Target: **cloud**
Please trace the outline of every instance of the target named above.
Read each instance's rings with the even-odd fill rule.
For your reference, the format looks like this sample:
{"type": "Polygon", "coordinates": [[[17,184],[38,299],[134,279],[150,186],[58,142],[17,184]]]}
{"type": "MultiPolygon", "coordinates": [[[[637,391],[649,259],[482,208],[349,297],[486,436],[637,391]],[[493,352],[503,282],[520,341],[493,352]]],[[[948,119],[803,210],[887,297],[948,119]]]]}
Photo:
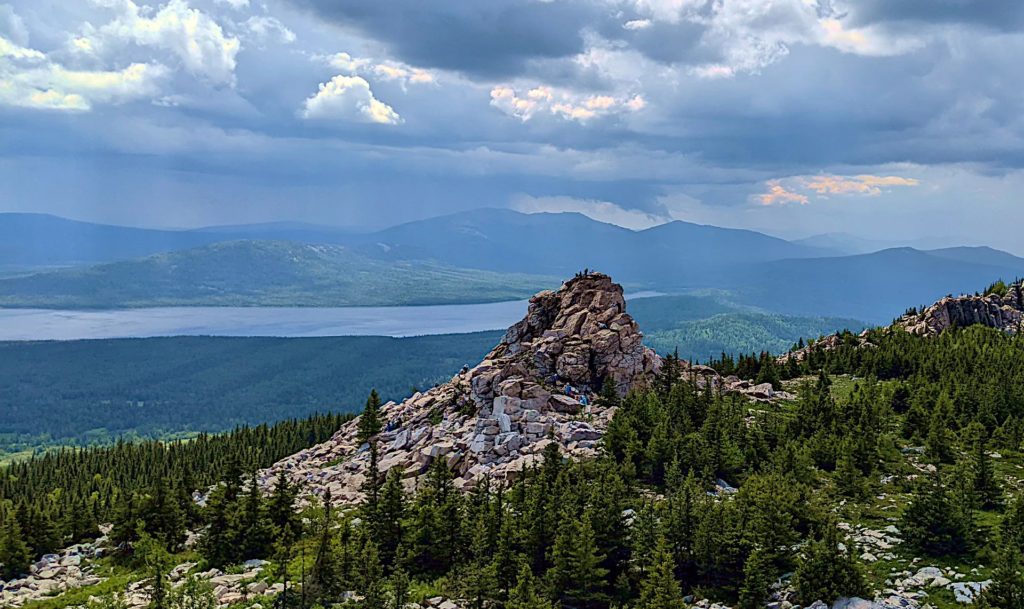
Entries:
{"type": "Polygon", "coordinates": [[[89,111],[94,103],[117,103],[154,95],[159,89],[159,83],[169,74],[167,68],[159,64],[133,63],[121,70],[73,70],[52,61],[43,52],[18,45],[4,38],[0,38],[0,104],[27,108],[72,111],[89,111]]]}
{"type": "Polygon", "coordinates": [[[398,81],[404,86],[410,84],[435,83],[435,76],[429,71],[392,60],[377,61],[371,58],[363,57],[354,57],[344,51],[330,55],[312,55],[311,59],[317,62],[325,63],[350,75],[359,74],[368,77],[373,77],[382,81],[398,81]]]}
{"type": "Polygon", "coordinates": [[[318,93],[305,101],[301,116],[307,119],[337,119],[395,125],[402,122],[401,116],[388,105],[375,98],[367,81],[361,77],[339,75],[334,77],[327,83],[320,83],[318,93]]]}
{"type": "Polygon", "coordinates": [[[628,21],[623,24],[623,29],[628,30],[640,30],[648,28],[654,23],[648,19],[637,19],[628,21]]]}
{"type": "Polygon", "coordinates": [[[616,97],[602,94],[594,95],[579,94],[564,90],[558,90],[550,86],[540,85],[527,90],[524,96],[519,95],[513,87],[502,85],[491,88],[491,105],[510,115],[520,119],[524,122],[540,114],[552,115],[563,119],[583,122],[596,117],[638,111],[645,107],[645,100],[640,96],[616,97]]]}
{"type": "Polygon", "coordinates": [[[296,39],[296,34],[275,17],[265,16],[257,16],[253,15],[242,24],[247,30],[253,34],[259,39],[264,40],[269,38],[275,35],[282,43],[293,43],[296,39]]]}
{"type": "Polygon", "coordinates": [[[787,190],[778,180],[771,180],[767,182],[768,192],[760,194],[756,196],[761,205],[781,205],[790,203],[807,204],[809,200],[807,196],[787,190]]]}
{"type": "Polygon", "coordinates": [[[816,192],[818,195],[855,193],[859,194],[874,195],[881,194],[881,186],[917,186],[919,182],[915,179],[896,176],[885,176],[863,175],[853,176],[821,175],[805,180],[805,187],[816,192]]]}
{"type": "Polygon", "coordinates": [[[240,49],[239,39],[224,34],[222,27],[207,14],[189,7],[185,0],[170,0],[151,17],[131,0],[92,0],[98,4],[113,9],[119,14],[115,19],[97,28],[87,23],[81,36],[72,41],[73,49],[84,53],[100,55],[113,54],[129,43],[166,50],[176,55],[190,72],[209,78],[212,82],[233,84],[237,53],[240,49]]]}
{"type": "Polygon", "coordinates": [[[800,191],[812,193],[822,198],[830,194],[854,194],[874,196],[882,193],[882,187],[893,186],[917,186],[919,183],[917,179],[893,175],[883,176],[866,174],[850,176],[831,174],[823,174],[812,176],[797,176],[781,179],[773,179],[766,182],[767,192],[755,195],[753,199],[763,205],[780,205],[791,203],[807,204],[811,199],[800,191]]]}
{"type": "Polygon", "coordinates": [[[231,6],[232,8],[237,9],[247,8],[249,5],[249,0],[215,0],[216,3],[221,4],[226,4],[231,6]]]}
{"type": "Polygon", "coordinates": [[[565,196],[551,196],[535,197],[524,194],[513,196],[510,204],[511,208],[524,213],[537,213],[548,212],[553,213],[572,212],[579,213],[598,221],[613,224],[633,230],[641,230],[669,222],[671,218],[650,213],[635,209],[626,209],[614,203],[599,200],[581,199],[565,196]]]}

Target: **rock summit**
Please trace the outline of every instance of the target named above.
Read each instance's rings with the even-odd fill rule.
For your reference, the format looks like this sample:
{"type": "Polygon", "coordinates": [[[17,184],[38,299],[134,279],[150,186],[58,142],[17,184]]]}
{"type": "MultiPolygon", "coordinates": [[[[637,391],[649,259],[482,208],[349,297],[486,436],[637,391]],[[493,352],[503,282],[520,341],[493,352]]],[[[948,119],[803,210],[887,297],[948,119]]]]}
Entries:
{"type": "MultiPolygon", "coordinates": [[[[661,367],[661,357],[644,345],[636,322],[626,313],[622,287],[602,273],[586,273],[564,283],[558,291],[544,291],[530,299],[526,317],[508,329],[501,341],[476,367],[466,367],[447,382],[398,403],[389,402],[380,409],[385,428],[377,437],[381,475],[397,467],[410,488],[436,459],[445,459],[460,488],[469,489],[485,478],[512,479],[524,469],[540,461],[544,448],[553,442],[559,444],[562,454],[579,458],[593,455],[615,408],[605,408],[596,397],[606,381],[622,396],[634,386],[648,382],[661,367]]],[[[260,485],[269,488],[279,474],[302,486],[307,497],[329,493],[336,503],[358,502],[369,463],[368,445],[357,442],[357,421],[348,422],[330,440],[290,456],[260,474],[260,485]]]]}

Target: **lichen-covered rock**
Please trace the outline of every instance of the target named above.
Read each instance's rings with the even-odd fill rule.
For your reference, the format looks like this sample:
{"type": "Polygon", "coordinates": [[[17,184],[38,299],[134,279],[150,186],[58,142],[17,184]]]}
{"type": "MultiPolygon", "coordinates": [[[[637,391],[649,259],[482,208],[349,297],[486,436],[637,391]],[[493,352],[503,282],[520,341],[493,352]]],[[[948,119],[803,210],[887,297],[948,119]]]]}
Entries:
{"type": "MultiPolygon", "coordinates": [[[[411,486],[435,459],[443,458],[456,475],[456,487],[468,490],[484,479],[513,479],[525,468],[537,463],[545,446],[556,441],[564,454],[575,457],[592,456],[613,412],[596,403],[596,395],[607,380],[623,395],[636,385],[648,382],[661,367],[661,358],[642,344],[642,336],[635,321],[626,313],[622,287],[601,273],[577,276],[556,291],[544,291],[531,298],[525,318],[508,329],[499,344],[477,366],[453,377],[450,381],[400,402],[383,405],[381,415],[386,427],[378,437],[380,472],[398,468],[411,486]],[[585,415],[588,424],[576,419],[585,415]]],[[[259,474],[260,485],[269,490],[280,474],[302,485],[307,500],[312,495],[325,495],[328,489],[336,503],[353,503],[361,498],[360,488],[368,467],[369,451],[357,442],[355,420],[340,428],[329,441],[294,454],[259,474]]]]}

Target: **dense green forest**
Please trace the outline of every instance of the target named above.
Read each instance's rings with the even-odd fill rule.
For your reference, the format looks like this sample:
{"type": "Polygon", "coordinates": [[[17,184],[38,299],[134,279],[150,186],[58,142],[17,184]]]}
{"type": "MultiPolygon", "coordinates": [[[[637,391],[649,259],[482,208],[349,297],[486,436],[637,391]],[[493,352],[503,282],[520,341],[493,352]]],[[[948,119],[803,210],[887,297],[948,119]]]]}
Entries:
{"type": "Polygon", "coordinates": [[[500,340],[499,332],[392,339],[381,337],[274,338],[189,337],[38,342],[0,342],[0,454],[53,444],[99,444],[121,437],[158,437],[185,432],[221,431],[243,424],[262,424],[319,412],[357,412],[370,389],[376,388],[385,399],[401,399],[412,393],[412,389],[447,380],[464,364],[477,362],[500,340]]]}
{"type": "MultiPolygon", "coordinates": [[[[1024,521],[1020,476],[1024,403],[1024,338],[974,326],[927,338],[886,329],[871,332],[866,347],[850,333],[840,348],[777,367],[771,357],[722,358],[712,363],[725,372],[739,367],[787,385],[799,398],[771,405],[750,403],[739,395],[700,391],[693,379],[680,378],[678,363],[671,357],[654,384],[620,399],[611,391],[602,392],[603,406],[618,406],[597,459],[566,463],[549,444],[543,464],[509,487],[482,487],[467,496],[456,491],[441,459],[415,494],[404,489],[399,474],[366,477],[366,502],[352,510],[307,509],[302,520],[291,510],[296,490],[280,483],[269,498],[244,489],[245,467],[223,466],[226,483],[217,487],[200,510],[180,487],[164,483],[157,458],[144,480],[124,481],[113,513],[115,541],[150,552],[181,553],[185,527],[208,526],[198,549],[202,567],[231,565],[248,558],[268,558],[276,565],[273,578],[293,581],[293,594],[278,601],[293,607],[330,606],[352,589],[361,597],[358,606],[379,609],[441,594],[466,599],[470,607],[593,607],[682,608],[686,595],[714,599],[744,608],[761,607],[783,574],[801,604],[882,590],[894,570],[912,568],[923,558],[991,580],[980,606],[1018,609],[1024,590],[1019,551],[1024,521]],[[901,539],[888,558],[866,561],[842,544],[850,527],[899,530],[901,539]]],[[[49,457],[21,464],[2,491],[10,494],[0,556],[24,555],[27,544],[38,550],[34,521],[21,506],[29,496],[46,503],[59,483],[65,505],[96,505],[81,479],[93,473],[62,468],[59,458],[49,457]]],[[[92,531],[100,516],[91,506],[80,523],[53,519],[60,544],[92,531]]],[[[113,557],[142,578],[154,563],[121,553],[113,557]]],[[[953,607],[952,592],[940,587],[929,592],[929,602],[938,608],[953,607]]],[[[359,426],[375,455],[374,423],[359,426]]],[[[372,422],[379,400],[370,400],[364,411],[372,422]]]]}
{"type": "MultiPolygon", "coordinates": [[[[385,400],[409,396],[413,387],[425,387],[447,379],[465,364],[475,364],[500,340],[500,331],[397,339],[381,337],[269,338],[188,337],[30,342],[0,342],[0,457],[0,462],[41,448],[64,445],[99,445],[121,438],[171,438],[225,430],[237,425],[267,423],[320,411],[357,412],[367,392],[375,387],[385,400]]],[[[678,349],[683,356],[706,360],[716,354],[785,350],[800,337],[814,337],[844,328],[860,330],[860,321],[825,318],[796,318],[746,311],[723,296],[685,295],[632,299],[628,306],[645,333],[645,343],[663,354],[678,349]]]]}
{"type": "Polygon", "coordinates": [[[670,353],[678,349],[681,356],[693,360],[705,361],[723,352],[731,354],[770,351],[775,353],[784,352],[790,348],[794,342],[803,337],[815,338],[844,330],[859,331],[865,327],[865,323],[852,319],[821,317],[797,317],[770,313],[742,312],[717,314],[710,318],[682,321],[665,328],[657,328],[645,332],[645,344],[661,353],[670,353]]]}

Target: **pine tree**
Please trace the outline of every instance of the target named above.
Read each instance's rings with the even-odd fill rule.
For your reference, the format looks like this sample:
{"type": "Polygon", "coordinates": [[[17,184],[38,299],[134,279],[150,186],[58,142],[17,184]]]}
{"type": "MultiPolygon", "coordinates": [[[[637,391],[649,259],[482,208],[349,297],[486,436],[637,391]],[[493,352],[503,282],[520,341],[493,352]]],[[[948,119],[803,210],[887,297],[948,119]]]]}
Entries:
{"type": "Polygon", "coordinates": [[[30,550],[23,538],[21,528],[13,512],[9,512],[4,520],[3,525],[0,529],[0,579],[7,580],[14,579],[23,574],[28,573],[31,562],[30,550]]]}
{"type": "Polygon", "coordinates": [[[992,583],[986,588],[982,595],[980,606],[984,608],[1001,609],[1016,609],[1024,607],[1024,575],[1022,571],[1024,567],[1021,557],[1021,550],[1018,546],[1011,544],[1005,546],[999,557],[992,579],[992,583]]]}
{"type": "Polygon", "coordinates": [[[410,579],[407,573],[401,569],[397,569],[389,579],[388,584],[391,594],[391,601],[389,605],[389,609],[404,609],[409,603],[409,593],[410,579]]]}
{"type": "Polygon", "coordinates": [[[334,523],[331,512],[331,494],[329,488],[324,499],[324,514],[318,525],[319,529],[317,548],[307,587],[311,598],[321,601],[329,602],[339,597],[343,590],[342,586],[346,575],[340,561],[342,554],[337,546],[337,540],[333,527],[334,523]]]}
{"type": "Polygon", "coordinates": [[[166,476],[160,475],[156,479],[150,492],[143,504],[141,512],[145,532],[164,543],[169,552],[178,551],[183,545],[185,540],[185,523],[184,516],[175,498],[168,487],[166,476]]]}
{"type": "Polygon", "coordinates": [[[271,524],[277,531],[282,531],[289,527],[295,534],[301,533],[302,523],[300,516],[296,513],[294,505],[298,494],[298,487],[293,487],[289,482],[285,473],[281,472],[277,477],[274,489],[267,507],[268,516],[271,524]]]}
{"type": "Polygon", "coordinates": [[[772,564],[771,553],[759,548],[751,552],[744,566],[743,580],[739,598],[741,609],[755,609],[762,606],[770,590],[771,585],[775,580],[775,572],[772,564]]]}
{"type": "Polygon", "coordinates": [[[379,555],[376,546],[368,539],[363,548],[362,555],[358,570],[359,591],[364,597],[360,607],[364,609],[385,609],[386,604],[385,595],[385,580],[379,559],[379,555]]]}
{"type": "Polygon", "coordinates": [[[636,609],[683,609],[685,606],[682,600],[681,589],[674,573],[675,567],[670,546],[667,539],[663,536],[659,536],[652,558],[652,566],[641,586],[641,595],[636,609]]]}
{"type": "Polygon", "coordinates": [[[214,593],[214,587],[207,581],[190,574],[184,580],[181,584],[171,590],[169,597],[169,605],[171,609],[215,609],[218,603],[214,593]]]}
{"type": "Polygon", "coordinates": [[[977,505],[982,509],[987,509],[997,507],[1002,504],[1002,491],[994,473],[991,461],[986,449],[986,444],[984,436],[985,432],[981,425],[973,422],[969,427],[967,433],[972,436],[973,446],[973,460],[972,464],[973,478],[973,488],[975,493],[977,505]]]}
{"type": "Polygon", "coordinates": [[[859,596],[866,590],[867,586],[860,568],[852,554],[839,548],[840,540],[839,532],[835,519],[831,517],[823,526],[821,541],[811,541],[808,545],[803,559],[793,575],[793,582],[799,597],[806,605],[820,599],[829,604],[841,597],[859,596]]]}
{"type": "Polygon", "coordinates": [[[375,542],[379,548],[380,556],[382,564],[389,567],[394,564],[402,534],[402,521],[405,511],[405,495],[402,483],[402,474],[399,468],[392,468],[388,473],[386,482],[380,494],[378,509],[371,513],[373,517],[371,528],[375,542]]]}
{"type": "Polygon", "coordinates": [[[605,578],[610,571],[600,566],[606,557],[600,554],[595,533],[592,526],[590,513],[585,512],[578,528],[578,534],[571,547],[570,554],[571,583],[567,591],[567,596],[580,606],[599,606],[604,602],[606,597],[602,591],[606,584],[605,578]]]}
{"type": "Polygon", "coordinates": [[[942,556],[961,553],[966,549],[970,526],[963,510],[954,505],[948,488],[936,480],[918,484],[911,496],[910,502],[903,514],[900,528],[905,542],[910,546],[931,556],[942,556]]]}
{"type": "Polygon", "coordinates": [[[470,552],[470,562],[465,568],[462,578],[463,595],[469,600],[469,606],[473,609],[483,609],[486,601],[495,597],[498,591],[497,573],[491,554],[492,547],[490,543],[488,529],[485,518],[482,514],[475,521],[470,552]]]}
{"type": "Polygon", "coordinates": [[[150,602],[149,609],[167,609],[170,605],[169,596],[171,589],[168,579],[168,572],[172,567],[170,556],[167,551],[165,542],[143,533],[139,540],[135,544],[135,556],[144,566],[146,572],[150,579],[150,602]]]}
{"type": "Polygon", "coordinates": [[[508,601],[505,605],[505,609],[553,609],[551,602],[537,593],[532,572],[526,559],[522,559],[515,587],[510,591],[508,601]]]}
{"type": "Polygon", "coordinates": [[[376,391],[372,390],[358,421],[357,438],[360,443],[367,443],[379,433],[382,425],[380,414],[381,401],[376,391]]]}
{"type": "Polygon", "coordinates": [[[856,467],[849,440],[839,448],[840,452],[835,471],[835,482],[837,490],[842,496],[854,498],[858,498],[864,493],[865,487],[861,471],[856,467]]]}

